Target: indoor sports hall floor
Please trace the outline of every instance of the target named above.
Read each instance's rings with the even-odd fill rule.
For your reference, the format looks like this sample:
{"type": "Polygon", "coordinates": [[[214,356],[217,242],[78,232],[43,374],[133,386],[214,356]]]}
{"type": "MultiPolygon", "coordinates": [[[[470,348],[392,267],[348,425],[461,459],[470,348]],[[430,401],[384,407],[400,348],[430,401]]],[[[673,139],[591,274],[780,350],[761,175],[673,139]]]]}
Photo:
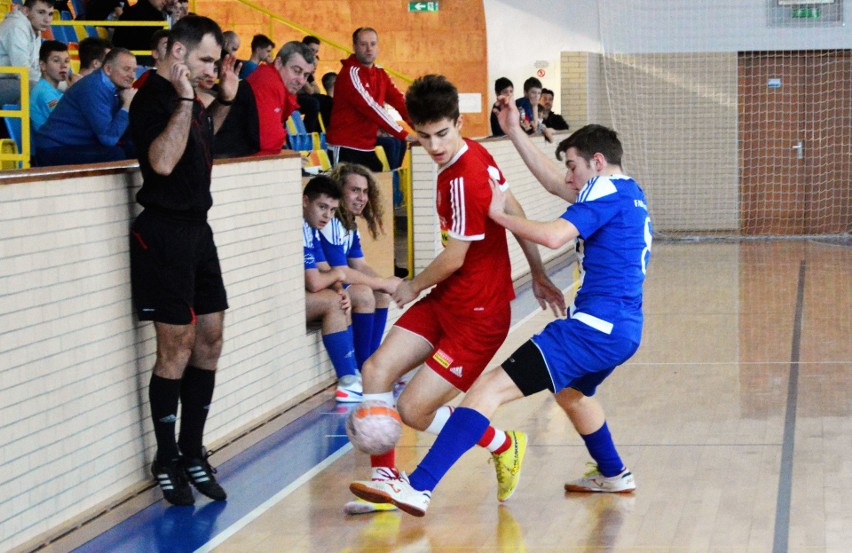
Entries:
{"type": "MultiPolygon", "coordinates": [[[[501,428],[525,430],[530,438],[520,487],[506,504],[496,502],[494,470],[483,449],[469,451],[436,489],[429,512],[422,520],[397,512],[347,516],[343,512],[350,480],[368,477],[368,459],[349,446],[342,426],[347,409],[336,406],[329,391],[281,417],[256,444],[219,466],[219,477],[229,494],[228,503],[212,503],[201,497],[194,508],[168,507],[162,501],[99,534],[108,516],[50,547],[54,552],[91,538],[75,552],[131,551],[136,552],[410,552],[807,553],[852,551],[852,300],[852,248],[847,241],[758,241],[739,243],[658,242],[654,248],[646,286],[644,341],[637,355],[598,390],[621,454],[636,476],[638,490],[629,496],[564,494],[563,483],[583,473],[588,455],[566,418],[546,393],[503,407],[493,422],[501,428]]],[[[498,362],[552,317],[534,313],[528,292],[517,299],[515,328],[497,358],[498,362]]],[[[397,456],[401,468],[411,471],[434,438],[405,431],[397,456]]],[[[563,267],[556,283],[569,288],[572,271],[563,267]]]]}

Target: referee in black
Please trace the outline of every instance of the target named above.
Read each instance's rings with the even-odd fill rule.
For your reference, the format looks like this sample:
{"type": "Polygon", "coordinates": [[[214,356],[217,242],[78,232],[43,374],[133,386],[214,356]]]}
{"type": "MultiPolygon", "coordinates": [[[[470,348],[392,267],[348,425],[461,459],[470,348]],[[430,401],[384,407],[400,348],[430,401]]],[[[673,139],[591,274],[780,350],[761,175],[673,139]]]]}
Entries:
{"type": "Polygon", "coordinates": [[[206,216],[211,205],[212,138],[226,116],[237,89],[238,80],[232,55],[221,61],[219,98],[206,109],[194,93],[200,80],[214,76],[223,41],[221,28],[208,17],[186,16],[170,30],[168,42],[168,63],[151,75],[135,97],[129,112],[131,136],[137,148],[143,183],[136,200],[145,208],[132,224],[130,240],[132,288],[138,319],[154,321],[158,349],[148,392],[158,451],[151,469],[167,501],[178,506],[195,503],[190,483],[201,493],[217,501],[226,500],[226,493],[216,481],[203,446],[203,431],[214,388],[215,374],[222,347],[224,311],[228,306],[217,251],[206,216]],[[178,403],[181,407],[180,436],[175,440],[178,403]]]}

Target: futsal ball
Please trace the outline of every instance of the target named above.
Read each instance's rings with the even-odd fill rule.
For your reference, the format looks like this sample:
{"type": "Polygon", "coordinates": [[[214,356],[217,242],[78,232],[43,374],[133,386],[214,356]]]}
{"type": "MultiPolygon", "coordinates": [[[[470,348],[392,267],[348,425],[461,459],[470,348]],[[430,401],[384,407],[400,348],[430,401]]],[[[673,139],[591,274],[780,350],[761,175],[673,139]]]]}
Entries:
{"type": "Polygon", "coordinates": [[[402,426],[399,414],[395,408],[382,401],[366,401],[361,403],[350,412],[347,418],[345,426],[347,435],[354,447],[363,452],[372,455],[380,455],[395,447],[401,436],[402,426]]]}

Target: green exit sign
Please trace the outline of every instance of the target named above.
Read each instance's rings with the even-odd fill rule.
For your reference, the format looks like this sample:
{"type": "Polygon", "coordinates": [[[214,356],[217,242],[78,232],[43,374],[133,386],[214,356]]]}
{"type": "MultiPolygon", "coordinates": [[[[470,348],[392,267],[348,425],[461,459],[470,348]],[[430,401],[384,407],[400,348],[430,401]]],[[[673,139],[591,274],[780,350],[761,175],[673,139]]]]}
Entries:
{"type": "Polygon", "coordinates": [[[436,1],[432,2],[408,2],[408,12],[439,12],[439,2],[436,1]]]}
{"type": "Polygon", "coordinates": [[[817,19],[821,17],[821,12],[820,8],[812,7],[801,7],[797,8],[792,8],[792,17],[795,19],[817,19]]]}

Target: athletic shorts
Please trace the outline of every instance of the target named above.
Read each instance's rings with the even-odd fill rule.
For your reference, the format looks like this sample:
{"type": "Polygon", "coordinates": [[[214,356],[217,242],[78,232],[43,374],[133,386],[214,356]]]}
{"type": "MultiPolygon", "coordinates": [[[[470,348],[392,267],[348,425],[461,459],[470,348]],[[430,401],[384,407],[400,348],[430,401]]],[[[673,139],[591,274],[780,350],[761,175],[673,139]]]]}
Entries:
{"type": "Polygon", "coordinates": [[[422,337],[435,348],[426,361],[426,365],[459,390],[467,391],[476,379],[484,370],[507,336],[511,320],[511,308],[509,303],[497,311],[479,311],[460,315],[428,295],[416,303],[399,318],[395,325],[422,337]]]}
{"type": "Polygon", "coordinates": [[[620,365],[629,359],[638,348],[639,344],[623,337],[605,334],[575,319],[561,319],[549,323],[541,333],[536,335],[520,347],[501,366],[526,397],[546,389],[556,393],[568,387],[576,389],[589,398],[593,396],[598,386],[620,365]]]}
{"type": "Polygon", "coordinates": [[[333,165],[343,162],[358,164],[365,166],[374,172],[381,172],[383,169],[383,165],[374,150],[361,150],[339,146],[331,146],[329,149],[329,156],[333,165]]]}
{"type": "Polygon", "coordinates": [[[146,210],[132,223],[130,239],[131,279],[134,302],[139,320],[150,320],[169,324],[182,325],[194,323],[196,315],[201,315],[224,311],[228,305],[217,252],[210,227],[206,222],[186,222],[163,217],[146,210]]]}

